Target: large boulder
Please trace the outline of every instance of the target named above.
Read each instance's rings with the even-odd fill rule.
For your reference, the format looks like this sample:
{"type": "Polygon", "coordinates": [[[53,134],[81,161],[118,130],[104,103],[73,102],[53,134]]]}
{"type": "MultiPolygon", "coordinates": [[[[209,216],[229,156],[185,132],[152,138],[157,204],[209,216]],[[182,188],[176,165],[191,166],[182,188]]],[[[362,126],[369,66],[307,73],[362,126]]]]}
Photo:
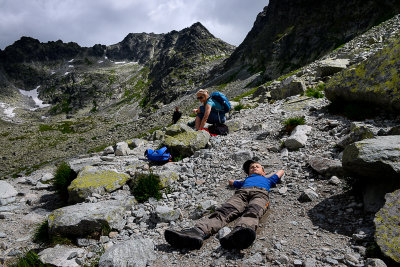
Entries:
{"type": "Polygon", "coordinates": [[[299,79],[294,75],[287,78],[282,81],[280,86],[270,91],[270,92],[272,99],[276,99],[277,100],[282,99],[299,94],[303,93],[306,89],[306,87],[304,81],[300,79],[299,79]]]}
{"type": "Polygon", "coordinates": [[[330,76],[336,73],[346,69],[349,64],[349,59],[327,59],[320,62],[319,63],[317,69],[317,76],[320,77],[330,76]]]}
{"type": "Polygon", "coordinates": [[[317,156],[309,159],[309,163],[311,167],[312,168],[317,172],[322,175],[328,177],[335,176],[333,175],[342,176],[343,174],[343,170],[341,161],[337,160],[330,159],[317,156]]]}
{"type": "Polygon", "coordinates": [[[342,163],[344,170],[352,174],[364,177],[387,178],[392,177],[400,180],[400,136],[381,136],[356,142],[346,147],[343,153],[342,163]]]}
{"type": "Polygon", "coordinates": [[[48,217],[49,232],[54,235],[75,236],[84,237],[95,232],[101,232],[101,230],[108,227],[112,229],[122,230],[125,224],[124,216],[126,211],[134,204],[134,199],[129,199],[123,202],[118,200],[111,200],[94,203],[82,203],[57,209],[51,213],[48,217]]]}
{"type": "Polygon", "coordinates": [[[3,205],[13,202],[17,199],[15,198],[18,193],[13,186],[6,182],[0,180],[0,206],[3,205]]]}
{"type": "Polygon", "coordinates": [[[146,239],[139,237],[134,237],[133,239],[114,245],[103,254],[100,258],[99,263],[99,267],[122,266],[127,266],[144,267],[149,266],[150,262],[156,259],[156,254],[154,250],[154,242],[150,239],[146,239]]]}
{"type": "Polygon", "coordinates": [[[365,103],[373,107],[378,107],[396,112],[400,112],[400,91],[398,89],[400,78],[399,74],[400,64],[400,41],[396,40],[379,52],[364,62],[354,68],[340,72],[332,77],[327,84],[325,90],[325,96],[333,102],[340,101],[365,103]]]}
{"type": "Polygon", "coordinates": [[[72,203],[82,202],[88,197],[95,193],[102,195],[106,192],[112,192],[126,184],[126,183],[131,177],[127,174],[118,172],[110,170],[99,170],[95,167],[87,166],[79,173],[77,178],[73,180],[68,188],[69,196],[69,202],[72,203]]]}
{"type": "Polygon", "coordinates": [[[364,210],[368,212],[375,212],[384,205],[384,195],[400,187],[400,136],[381,136],[375,138],[362,140],[347,146],[343,152],[342,165],[345,171],[352,176],[362,181],[359,185],[363,196],[364,210]]]}
{"type": "Polygon", "coordinates": [[[400,190],[396,190],[395,192],[386,194],[385,198],[386,202],[383,208],[379,210],[375,217],[374,222],[376,230],[375,234],[375,238],[377,243],[381,250],[384,254],[392,259],[400,265],[400,190]]]}
{"type": "Polygon", "coordinates": [[[206,147],[210,139],[210,134],[205,131],[191,131],[187,132],[180,133],[174,136],[165,135],[164,145],[168,147],[172,155],[180,155],[185,157],[193,155],[197,151],[206,147]]]}
{"type": "Polygon", "coordinates": [[[347,146],[355,142],[374,137],[374,134],[372,130],[366,125],[362,123],[356,122],[352,122],[350,126],[350,133],[346,135],[339,140],[337,144],[338,147],[343,149],[347,146]]]}

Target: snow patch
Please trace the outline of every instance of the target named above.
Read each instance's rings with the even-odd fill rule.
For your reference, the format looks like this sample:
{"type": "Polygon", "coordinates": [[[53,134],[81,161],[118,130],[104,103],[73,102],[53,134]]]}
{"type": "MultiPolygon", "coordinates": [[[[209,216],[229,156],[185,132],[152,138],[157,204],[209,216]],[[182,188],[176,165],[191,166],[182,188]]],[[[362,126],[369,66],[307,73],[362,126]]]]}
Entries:
{"type": "Polygon", "coordinates": [[[6,117],[11,118],[15,117],[15,112],[14,114],[15,107],[11,107],[11,106],[5,103],[1,102],[0,103],[0,108],[3,109],[3,112],[6,117]]]}
{"type": "Polygon", "coordinates": [[[73,59],[72,59],[67,62],[71,63],[75,60],[73,59]]]}
{"type": "Polygon", "coordinates": [[[98,63],[100,64],[104,62],[105,61],[99,60],[98,63]]]}
{"type": "Polygon", "coordinates": [[[74,68],[74,65],[68,65],[69,68],[74,68]]]}
{"type": "Polygon", "coordinates": [[[123,61],[121,62],[115,62],[115,64],[125,64],[127,62],[123,61]]]}
{"type": "Polygon", "coordinates": [[[67,75],[71,72],[65,72],[64,75],[67,75]]]}
{"type": "MultiPolygon", "coordinates": [[[[44,108],[50,106],[50,104],[43,104],[43,101],[38,98],[38,90],[40,87],[41,86],[37,86],[36,88],[30,91],[27,91],[19,89],[19,90],[21,94],[32,98],[38,108],[44,108]]],[[[37,108],[35,108],[31,110],[35,110],[37,108]]]]}

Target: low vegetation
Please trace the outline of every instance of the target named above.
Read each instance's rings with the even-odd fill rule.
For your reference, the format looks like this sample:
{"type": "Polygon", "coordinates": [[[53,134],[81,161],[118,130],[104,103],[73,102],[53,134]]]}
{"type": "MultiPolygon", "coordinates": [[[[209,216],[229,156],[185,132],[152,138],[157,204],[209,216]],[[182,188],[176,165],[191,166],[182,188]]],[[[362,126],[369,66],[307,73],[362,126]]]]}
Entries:
{"type": "Polygon", "coordinates": [[[152,173],[148,173],[150,174],[136,174],[133,184],[132,189],[132,193],[135,197],[135,198],[138,202],[142,203],[146,201],[151,197],[155,198],[158,200],[162,197],[161,190],[162,188],[160,178],[159,176],[152,173]]]}
{"type": "Polygon", "coordinates": [[[72,170],[68,164],[64,162],[62,162],[58,167],[55,175],[53,184],[56,190],[60,195],[62,198],[67,199],[68,196],[68,192],[67,188],[76,177],[76,173],[72,170]]]}
{"type": "Polygon", "coordinates": [[[300,125],[304,125],[306,122],[304,117],[291,117],[293,118],[289,118],[285,120],[284,120],[282,124],[283,124],[286,132],[290,133],[296,126],[300,125]]]}
{"type": "Polygon", "coordinates": [[[39,267],[48,267],[53,265],[45,264],[41,261],[36,253],[32,251],[28,251],[23,257],[19,258],[18,262],[16,264],[10,265],[13,267],[34,267],[32,266],[39,267]]]}
{"type": "Polygon", "coordinates": [[[324,93],[323,92],[325,88],[325,84],[321,84],[314,88],[313,87],[307,88],[306,92],[305,90],[305,95],[309,97],[319,98],[323,98],[324,97],[324,93]]]}

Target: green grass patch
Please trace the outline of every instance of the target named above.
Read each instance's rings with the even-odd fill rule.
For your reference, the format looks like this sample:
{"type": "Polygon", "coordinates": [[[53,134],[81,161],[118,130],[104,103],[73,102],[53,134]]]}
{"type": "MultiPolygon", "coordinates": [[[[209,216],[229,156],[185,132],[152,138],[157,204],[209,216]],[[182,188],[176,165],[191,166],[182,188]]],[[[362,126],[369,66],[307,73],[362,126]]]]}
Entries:
{"type": "Polygon", "coordinates": [[[254,94],[254,93],[257,89],[257,87],[254,88],[240,95],[235,97],[234,99],[233,97],[233,101],[238,102],[243,98],[254,94]]]}
{"type": "Polygon", "coordinates": [[[160,178],[159,176],[152,173],[148,174],[136,174],[135,177],[132,188],[132,193],[135,197],[135,198],[138,202],[142,203],[146,201],[151,197],[155,198],[158,200],[160,199],[162,195],[160,190],[162,189],[160,178]]]}
{"type": "Polygon", "coordinates": [[[293,118],[289,118],[283,121],[282,124],[284,125],[285,129],[286,132],[290,133],[296,126],[300,125],[304,125],[306,122],[304,117],[291,117],[293,118]]]}
{"type": "Polygon", "coordinates": [[[65,200],[67,200],[68,196],[68,192],[67,188],[71,183],[77,176],[77,175],[70,167],[67,163],[63,162],[57,167],[55,176],[53,181],[53,185],[60,196],[65,200]]]}
{"type": "Polygon", "coordinates": [[[280,81],[281,81],[295,74],[301,70],[302,69],[298,69],[285,75],[281,76],[275,80],[280,81]]]}
{"type": "Polygon", "coordinates": [[[305,92],[305,95],[309,97],[318,98],[323,98],[324,96],[323,89],[321,90],[317,88],[315,88],[309,87],[311,88],[307,88],[305,92]]]}
{"type": "Polygon", "coordinates": [[[48,231],[48,223],[47,218],[43,223],[39,225],[37,229],[35,231],[33,238],[33,242],[41,244],[44,243],[46,244],[49,243],[50,239],[48,231]]]}
{"type": "Polygon", "coordinates": [[[53,265],[45,264],[41,261],[40,261],[39,257],[36,253],[32,251],[28,251],[23,257],[19,258],[17,263],[10,266],[15,267],[48,267],[53,265]]]}

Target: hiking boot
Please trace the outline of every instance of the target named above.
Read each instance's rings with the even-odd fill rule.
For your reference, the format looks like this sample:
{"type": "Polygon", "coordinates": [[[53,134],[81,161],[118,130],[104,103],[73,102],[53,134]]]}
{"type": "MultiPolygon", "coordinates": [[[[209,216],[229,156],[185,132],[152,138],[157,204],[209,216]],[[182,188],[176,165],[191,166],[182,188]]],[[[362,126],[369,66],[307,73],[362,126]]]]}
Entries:
{"type": "Polygon", "coordinates": [[[223,248],[228,249],[244,249],[249,247],[254,241],[256,236],[256,232],[253,229],[245,227],[237,227],[224,237],[220,239],[220,243],[223,248]]]}
{"type": "Polygon", "coordinates": [[[205,240],[205,235],[203,231],[196,227],[192,227],[194,228],[185,229],[181,231],[178,231],[167,229],[164,234],[166,241],[172,246],[177,248],[200,249],[203,243],[204,238],[205,240]]]}

